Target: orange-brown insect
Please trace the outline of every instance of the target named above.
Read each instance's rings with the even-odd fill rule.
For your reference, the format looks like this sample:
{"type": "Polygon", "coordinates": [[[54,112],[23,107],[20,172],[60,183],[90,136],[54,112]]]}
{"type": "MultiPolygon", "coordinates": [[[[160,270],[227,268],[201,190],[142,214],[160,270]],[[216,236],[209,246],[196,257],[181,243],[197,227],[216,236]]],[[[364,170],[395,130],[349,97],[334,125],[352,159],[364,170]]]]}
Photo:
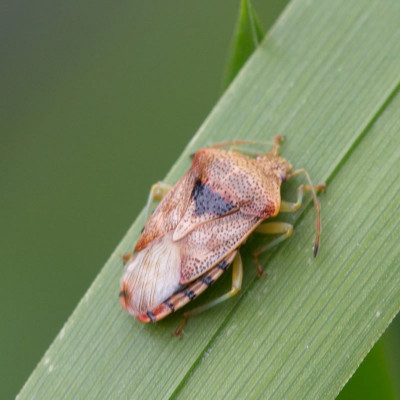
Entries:
{"type": "Polygon", "coordinates": [[[127,263],[121,283],[120,298],[122,306],[141,322],[156,322],[190,302],[211,285],[233,262],[232,287],[229,292],[209,303],[184,313],[184,318],[174,334],[180,337],[183,327],[189,316],[197,314],[235,295],[241,289],[242,275],[242,265],[239,248],[252,232],[280,235],[265,246],[254,251],[254,260],[260,276],[264,273],[257,256],[292,235],[293,226],[283,222],[263,222],[281,212],[294,212],[300,208],[304,191],[311,191],[316,211],[316,235],[314,247],[314,258],[318,251],[320,232],[320,207],[315,191],[325,189],[325,184],[313,185],[306,169],[292,170],[292,165],[279,155],[279,143],[283,137],[277,136],[270,152],[257,154],[254,158],[232,150],[223,150],[224,147],[247,144],[253,142],[239,141],[224,143],[197,151],[194,155],[191,167],[187,173],[171,188],[161,183],[154,185],[150,194],[148,206],[155,197],[163,197],[161,202],[146,223],[133,252],[122,256],[127,263]],[[280,189],[282,182],[301,174],[305,175],[309,185],[299,185],[297,203],[281,201],[280,189]]]}

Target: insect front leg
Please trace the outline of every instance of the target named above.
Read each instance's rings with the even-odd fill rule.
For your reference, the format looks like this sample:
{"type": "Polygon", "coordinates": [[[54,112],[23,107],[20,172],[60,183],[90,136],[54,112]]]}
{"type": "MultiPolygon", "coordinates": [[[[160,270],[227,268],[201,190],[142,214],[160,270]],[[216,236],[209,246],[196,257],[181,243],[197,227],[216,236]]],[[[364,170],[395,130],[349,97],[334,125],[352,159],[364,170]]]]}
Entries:
{"type": "Polygon", "coordinates": [[[279,143],[283,140],[283,136],[277,135],[275,138],[274,142],[262,141],[238,140],[234,140],[215,144],[209,147],[212,148],[227,148],[230,150],[238,152],[253,157],[265,155],[271,152],[274,156],[279,154],[280,145],[279,143]],[[261,149],[265,148],[264,150],[258,151],[253,151],[245,147],[247,146],[255,146],[261,149]],[[272,150],[268,152],[266,147],[269,146],[272,145],[272,150]]]}
{"type": "Polygon", "coordinates": [[[268,222],[262,224],[258,226],[255,232],[259,233],[268,234],[281,234],[279,236],[264,246],[257,249],[253,252],[253,259],[258,271],[258,275],[261,276],[265,273],[259,261],[259,255],[275,246],[279,244],[283,241],[291,236],[293,232],[293,225],[283,222],[268,222]]]}
{"type": "MultiPolygon", "coordinates": [[[[295,202],[291,202],[281,201],[281,205],[279,211],[280,212],[295,212],[301,207],[304,193],[308,191],[312,191],[311,186],[307,185],[306,186],[302,185],[300,185],[297,190],[297,201],[295,202]]],[[[325,191],[326,186],[325,182],[324,184],[314,185],[313,187],[315,191],[325,191]]]]}
{"type": "Polygon", "coordinates": [[[237,294],[241,288],[243,276],[243,266],[241,258],[240,253],[238,252],[233,262],[232,273],[232,285],[230,291],[210,302],[186,312],[183,315],[182,321],[174,332],[174,336],[181,338],[183,329],[187,322],[188,318],[201,313],[215,306],[237,294]]]}
{"type": "Polygon", "coordinates": [[[145,220],[146,222],[149,216],[151,206],[154,201],[160,201],[169,191],[171,189],[171,185],[168,184],[160,181],[152,185],[151,189],[150,190],[145,210],[145,220]]]}
{"type": "Polygon", "coordinates": [[[210,148],[217,148],[215,149],[226,148],[231,149],[235,146],[244,146],[253,145],[260,146],[273,145],[274,143],[275,142],[261,141],[241,140],[232,140],[230,141],[222,142],[211,145],[210,148]]]}

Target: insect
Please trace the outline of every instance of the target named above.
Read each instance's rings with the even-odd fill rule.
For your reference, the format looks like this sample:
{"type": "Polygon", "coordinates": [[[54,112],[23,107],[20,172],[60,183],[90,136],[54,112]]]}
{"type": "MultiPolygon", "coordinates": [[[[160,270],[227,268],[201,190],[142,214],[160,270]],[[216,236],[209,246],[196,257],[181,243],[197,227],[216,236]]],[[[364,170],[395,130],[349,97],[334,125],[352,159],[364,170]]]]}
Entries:
{"type": "Polygon", "coordinates": [[[206,304],[184,313],[182,321],[174,333],[179,338],[188,318],[212,307],[235,295],[241,288],[243,269],[239,248],[253,232],[278,235],[277,237],[253,253],[254,262],[260,276],[264,273],[258,259],[260,254],[290,237],[294,227],[286,222],[267,221],[281,212],[295,212],[301,206],[304,192],[311,191],[316,212],[316,234],[314,246],[314,258],[318,252],[321,228],[320,217],[320,206],[316,192],[325,189],[325,184],[313,185],[309,175],[305,169],[294,170],[288,161],[279,156],[281,136],[276,136],[270,152],[256,153],[234,150],[233,147],[256,142],[238,141],[222,143],[197,151],[194,155],[190,169],[172,188],[162,182],[153,186],[149,196],[147,210],[154,199],[161,198],[161,202],[147,221],[133,251],[124,255],[123,259],[126,264],[121,282],[120,299],[122,306],[141,322],[156,322],[189,303],[216,281],[232,264],[232,286],[229,292],[206,304]],[[280,200],[281,183],[299,175],[304,175],[309,185],[299,185],[297,192],[297,201],[293,203],[280,200]]]}

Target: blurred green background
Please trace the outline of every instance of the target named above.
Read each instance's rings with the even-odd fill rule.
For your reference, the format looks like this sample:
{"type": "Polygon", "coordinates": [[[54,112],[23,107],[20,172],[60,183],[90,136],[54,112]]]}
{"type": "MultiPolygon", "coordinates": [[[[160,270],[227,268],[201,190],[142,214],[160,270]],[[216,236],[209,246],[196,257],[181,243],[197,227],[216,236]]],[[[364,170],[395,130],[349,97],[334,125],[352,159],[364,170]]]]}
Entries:
{"type": "MultiPolygon", "coordinates": [[[[55,2],[47,0],[37,3],[25,1],[3,2],[0,8],[0,90],[0,249],[1,259],[0,304],[2,322],[0,332],[0,399],[14,397],[144,204],[151,184],[163,177],[202,122],[221,94],[222,77],[240,1],[106,2],[55,2]]],[[[392,326],[342,393],[343,398],[353,398],[357,393],[364,398],[379,393],[382,398],[395,398],[395,369],[400,357],[398,345],[400,327],[392,326]],[[367,389],[372,383],[376,390],[367,389]],[[360,387],[367,390],[361,394],[360,387]]],[[[287,0],[254,1],[252,1],[266,31],[286,5],[287,0]]]]}

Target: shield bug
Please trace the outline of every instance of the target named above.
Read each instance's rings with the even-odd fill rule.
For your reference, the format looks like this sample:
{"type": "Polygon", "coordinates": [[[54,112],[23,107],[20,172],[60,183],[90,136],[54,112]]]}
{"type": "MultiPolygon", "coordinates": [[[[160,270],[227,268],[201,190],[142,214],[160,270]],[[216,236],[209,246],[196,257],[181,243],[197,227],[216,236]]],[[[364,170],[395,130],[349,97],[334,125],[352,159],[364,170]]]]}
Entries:
{"type": "Polygon", "coordinates": [[[291,236],[294,227],[286,222],[266,221],[282,212],[294,212],[301,206],[304,192],[311,191],[316,212],[316,234],[314,246],[314,258],[318,253],[320,230],[320,206],[316,192],[325,188],[325,184],[313,185],[306,169],[293,170],[292,165],[279,155],[281,136],[276,136],[271,152],[255,153],[233,150],[233,146],[240,146],[256,142],[238,141],[223,143],[197,151],[194,155],[190,169],[173,187],[160,183],[153,186],[149,196],[147,210],[154,199],[162,198],[161,202],[147,221],[133,251],[123,256],[126,265],[121,282],[120,299],[122,306],[141,322],[156,322],[182,307],[199,295],[221,276],[232,265],[232,287],[230,291],[209,303],[184,313],[183,319],[174,334],[180,338],[184,325],[189,317],[206,310],[236,294],[240,290],[243,274],[239,248],[252,232],[278,235],[275,239],[254,252],[254,262],[260,275],[264,274],[258,259],[260,254],[291,236]],[[281,183],[298,175],[304,175],[309,185],[299,185],[297,192],[297,201],[293,203],[281,200],[281,183]]]}

